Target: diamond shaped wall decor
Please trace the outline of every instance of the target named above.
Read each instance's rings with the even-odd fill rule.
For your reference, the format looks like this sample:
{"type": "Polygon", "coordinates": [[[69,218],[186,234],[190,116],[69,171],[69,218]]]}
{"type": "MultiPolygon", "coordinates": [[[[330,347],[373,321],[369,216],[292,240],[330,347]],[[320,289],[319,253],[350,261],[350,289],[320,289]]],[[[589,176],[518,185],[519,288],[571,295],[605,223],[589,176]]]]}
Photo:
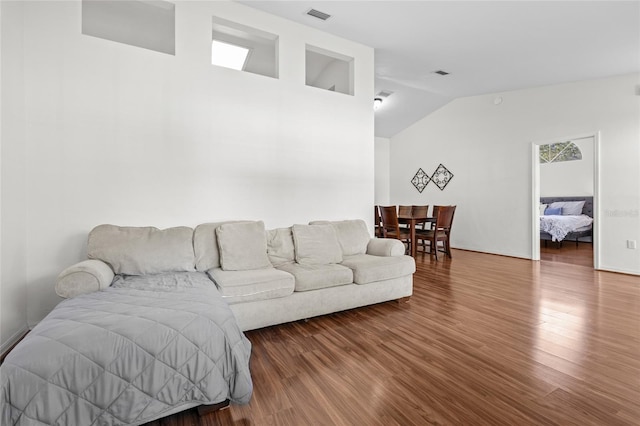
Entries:
{"type": "Polygon", "coordinates": [[[420,193],[421,193],[428,184],[430,180],[429,176],[420,168],[419,169],[411,181],[411,182],[420,193]]]}
{"type": "Polygon", "coordinates": [[[444,190],[444,189],[451,180],[453,178],[453,174],[441,163],[433,174],[430,179],[434,182],[434,184],[440,188],[440,190],[444,190]]]}

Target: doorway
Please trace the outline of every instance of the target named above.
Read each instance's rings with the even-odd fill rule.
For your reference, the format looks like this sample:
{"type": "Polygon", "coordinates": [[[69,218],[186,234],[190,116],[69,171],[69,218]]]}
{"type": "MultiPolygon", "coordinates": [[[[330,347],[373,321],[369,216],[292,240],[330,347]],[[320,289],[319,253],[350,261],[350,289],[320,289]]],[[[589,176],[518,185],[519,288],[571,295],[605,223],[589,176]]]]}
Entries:
{"type": "Polygon", "coordinates": [[[532,248],[532,260],[547,260],[586,265],[599,269],[599,243],[598,232],[599,204],[598,200],[599,184],[599,133],[558,138],[550,141],[532,142],[532,230],[531,234],[532,248]],[[592,212],[593,222],[590,238],[580,237],[579,242],[565,240],[560,244],[550,241],[541,249],[540,219],[541,215],[541,197],[553,197],[561,200],[565,197],[570,200],[575,200],[579,197],[592,198],[593,202],[592,212]],[[592,243],[583,242],[590,239],[592,243]],[[592,259],[584,259],[592,255],[592,259]]]}

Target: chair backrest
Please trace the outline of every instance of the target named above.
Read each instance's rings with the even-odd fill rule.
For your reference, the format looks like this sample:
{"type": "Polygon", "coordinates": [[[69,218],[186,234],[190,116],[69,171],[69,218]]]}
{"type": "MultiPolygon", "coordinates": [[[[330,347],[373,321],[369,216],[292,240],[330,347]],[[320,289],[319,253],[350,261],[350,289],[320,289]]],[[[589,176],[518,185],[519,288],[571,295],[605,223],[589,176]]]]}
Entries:
{"type": "MultiPolygon", "coordinates": [[[[411,213],[413,217],[420,218],[418,217],[426,218],[428,214],[428,207],[430,206],[426,205],[418,206],[414,205],[413,207],[412,205],[412,213],[411,213]]],[[[416,228],[419,229],[425,229],[426,224],[427,223],[424,222],[416,224],[416,228]]]]}
{"type": "Polygon", "coordinates": [[[413,206],[412,207],[412,216],[419,217],[427,217],[428,211],[428,205],[423,205],[419,206],[415,205],[413,206]]]}
{"type": "Polygon", "coordinates": [[[439,230],[444,230],[449,232],[452,226],[453,218],[456,210],[456,206],[434,206],[434,210],[436,213],[436,228],[439,230]]]}
{"type": "Polygon", "coordinates": [[[405,216],[410,216],[412,213],[412,206],[405,206],[402,205],[398,206],[398,215],[405,216]]]}
{"type": "Polygon", "coordinates": [[[380,206],[381,217],[382,217],[383,234],[386,238],[388,232],[392,232],[396,235],[399,235],[399,226],[398,217],[397,213],[396,206],[380,206]]]}

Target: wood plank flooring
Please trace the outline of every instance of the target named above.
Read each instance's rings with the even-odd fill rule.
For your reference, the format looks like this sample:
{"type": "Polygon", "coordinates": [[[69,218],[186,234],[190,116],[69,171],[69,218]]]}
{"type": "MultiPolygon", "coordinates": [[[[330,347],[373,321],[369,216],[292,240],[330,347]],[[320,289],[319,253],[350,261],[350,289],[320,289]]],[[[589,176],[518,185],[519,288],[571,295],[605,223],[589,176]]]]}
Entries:
{"type": "Polygon", "coordinates": [[[570,425],[640,425],[640,277],[596,271],[588,267],[545,261],[541,262],[455,250],[451,259],[437,261],[418,255],[413,298],[403,305],[392,302],[246,333],[253,346],[251,365],[255,391],[250,405],[237,406],[199,418],[194,409],[151,423],[155,425],[570,425]]]}
{"type": "Polygon", "coordinates": [[[593,244],[584,242],[579,242],[577,246],[574,242],[569,241],[565,242],[561,246],[554,242],[548,241],[546,248],[543,242],[541,240],[540,249],[541,260],[565,263],[593,267],[593,244]]]}

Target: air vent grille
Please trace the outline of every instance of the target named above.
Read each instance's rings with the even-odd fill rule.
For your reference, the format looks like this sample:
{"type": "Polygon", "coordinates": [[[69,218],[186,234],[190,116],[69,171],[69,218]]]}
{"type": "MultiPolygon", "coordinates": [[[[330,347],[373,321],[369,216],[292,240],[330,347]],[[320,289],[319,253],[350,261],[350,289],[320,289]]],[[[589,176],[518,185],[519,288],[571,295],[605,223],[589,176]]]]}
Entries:
{"type": "Polygon", "coordinates": [[[321,20],[325,21],[331,17],[331,15],[317,10],[315,9],[309,9],[306,14],[321,20]]]}
{"type": "Polygon", "coordinates": [[[385,98],[390,96],[390,95],[394,93],[392,91],[382,90],[375,96],[378,97],[385,98]]]}
{"type": "Polygon", "coordinates": [[[438,74],[442,76],[449,75],[450,73],[443,70],[438,70],[433,72],[436,74],[438,74]]]}

